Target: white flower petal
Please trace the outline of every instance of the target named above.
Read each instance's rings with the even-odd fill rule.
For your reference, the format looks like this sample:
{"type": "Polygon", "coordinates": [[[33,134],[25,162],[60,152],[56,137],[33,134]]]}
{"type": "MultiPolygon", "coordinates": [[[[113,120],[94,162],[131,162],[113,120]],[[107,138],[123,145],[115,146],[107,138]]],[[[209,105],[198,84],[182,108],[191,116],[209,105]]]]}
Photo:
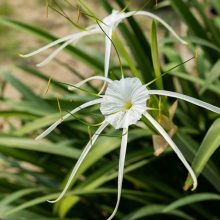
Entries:
{"type": "MultiPolygon", "coordinates": [[[[109,24],[109,26],[113,26],[115,29],[119,23],[126,18],[137,15],[142,15],[147,16],[158,21],[160,23],[172,33],[175,38],[183,44],[188,44],[188,43],[178,36],[178,34],[174,31],[172,27],[162,19],[156,15],[152,13],[145,11],[134,11],[128,12],[126,13],[113,10],[112,14],[105,18],[108,21],[108,19],[113,13],[113,11],[116,15],[112,16],[111,21],[112,22],[107,22],[109,24]],[[116,13],[117,11],[117,14],[116,13]]],[[[105,21],[105,19],[102,20],[105,21]]]]}
{"type": "Polygon", "coordinates": [[[73,43],[75,43],[80,39],[86,36],[94,34],[99,32],[99,30],[97,29],[93,29],[93,30],[81,32],[80,33],[76,33],[76,34],[72,36],[72,38],[67,41],[59,47],[53,52],[43,61],[40,63],[36,65],[39,67],[41,67],[47,64],[62,50],[70,44],[73,43]]]}
{"type": "Polygon", "coordinates": [[[50,48],[60,43],[71,39],[75,34],[71,34],[69,35],[68,35],[62,38],[56,40],[46,45],[41,48],[40,48],[37,50],[27,54],[21,55],[23,57],[28,57],[33,56],[50,48]]]}
{"type": "Polygon", "coordinates": [[[174,92],[162,90],[149,90],[149,94],[155,95],[159,95],[172,97],[184,100],[196,105],[197,105],[204,108],[217,113],[220,114],[220,108],[219,108],[215,106],[199,100],[195,98],[189,96],[174,92]]]}
{"type": "Polygon", "coordinates": [[[40,67],[41,67],[49,63],[59,52],[74,41],[75,40],[71,39],[67,41],[59,47],[53,52],[45,59],[40,63],[39,63],[35,66],[40,67]]]}
{"type": "Polygon", "coordinates": [[[111,83],[112,81],[111,79],[101,76],[94,76],[90,77],[78,83],[73,86],[68,86],[68,90],[72,91],[83,85],[87,82],[93,80],[101,80],[105,82],[111,83]]]}
{"type": "Polygon", "coordinates": [[[103,122],[102,124],[97,130],[93,136],[84,149],[77,162],[73,169],[67,182],[63,190],[57,199],[52,201],[49,201],[47,202],[54,203],[58,201],[64,196],[68,189],[72,181],[80,166],[83,161],[90,150],[100,134],[107,126],[108,124],[107,122],[103,122]]]}
{"type": "Polygon", "coordinates": [[[96,99],[85,103],[78,107],[74,109],[69,113],[64,116],[60,119],[54,123],[42,133],[37,137],[36,136],[36,140],[44,138],[46,136],[52,131],[61,123],[66,119],[77,112],[80,111],[80,110],[85,108],[96,104],[100,104],[102,101],[102,99],[96,99]]]}
{"type": "Polygon", "coordinates": [[[76,41],[80,39],[85,36],[89,35],[92,31],[92,33],[94,32],[98,32],[96,33],[100,32],[97,28],[97,26],[95,30],[95,28],[88,28],[87,31],[85,31],[77,33],[71,34],[56,40],[46,45],[41,48],[40,48],[37,50],[27,54],[23,55],[20,56],[24,57],[28,57],[33,56],[50,48],[58,44],[68,40],[73,39],[76,41]]]}
{"type": "Polygon", "coordinates": [[[154,14],[146,11],[130,11],[132,12],[128,12],[126,13],[126,17],[128,17],[136,15],[142,15],[150,17],[156,20],[160,23],[172,33],[175,38],[183,44],[188,44],[188,43],[178,36],[178,34],[174,31],[172,27],[162,19],[154,14]]]}
{"type": "Polygon", "coordinates": [[[194,190],[197,186],[197,179],[195,174],[191,167],[188,163],[184,157],[181,152],[176,145],[169,136],[159,123],[147,112],[144,115],[151,123],[156,129],[164,138],[177,155],[184,165],[190,174],[193,180],[193,186],[192,190],[194,190]]]}
{"type": "Polygon", "coordinates": [[[115,10],[113,9],[111,14],[104,18],[102,21],[101,27],[106,31],[108,28],[113,27],[111,28],[116,28],[121,21],[125,18],[125,13],[123,12],[119,12],[121,11],[115,10]]]}
{"type": "Polygon", "coordinates": [[[109,218],[106,220],[111,220],[115,215],[118,209],[120,201],[122,188],[123,177],[124,169],[125,160],[127,144],[128,135],[128,131],[127,129],[123,129],[122,138],[121,146],[120,151],[119,165],[118,172],[118,189],[117,200],[115,208],[113,212],[109,218]]]}
{"type": "Polygon", "coordinates": [[[60,43],[65,42],[64,44],[63,44],[57,49],[47,58],[42,62],[38,64],[37,65],[37,66],[41,66],[45,65],[51,61],[61,50],[70,44],[74,42],[76,42],[80,39],[86,36],[101,32],[98,27],[94,27],[92,28],[87,28],[87,30],[82,32],[71,34],[59,39],[52,42],[37,50],[27,54],[23,55],[21,54],[20,56],[24,57],[28,57],[33,56],[50,48],[60,43]]]}
{"type": "Polygon", "coordinates": [[[100,31],[104,31],[107,36],[105,36],[105,65],[104,72],[106,78],[108,76],[109,68],[110,55],[111,51],[111,47],[112,41],[111,43],[113,29],[117,26],[118,15],[119,16],[122,14],[119,11],[115,10],[113,10],[111,14],[103,19],[102,23],[98,24],[102,27],[99,29],[104,29],[100,31]]]}

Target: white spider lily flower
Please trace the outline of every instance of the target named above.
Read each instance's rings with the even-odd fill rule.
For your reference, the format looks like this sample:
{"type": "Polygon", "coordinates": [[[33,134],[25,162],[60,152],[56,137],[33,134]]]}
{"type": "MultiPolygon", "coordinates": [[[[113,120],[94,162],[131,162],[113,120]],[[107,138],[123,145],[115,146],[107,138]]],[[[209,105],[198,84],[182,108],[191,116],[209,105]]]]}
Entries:
{"type": "Polygon", "coordinates": [[[189,102],[214,112],[220,114],[220,108],[191,97],[181,94],[163,90],[147,90],[146,85],[142,85],[141,81],[137,77],[129,78],[123,78],[120,80],[112,80],[108,78],[97,76],[91,77],[75,85],[74,88],[81,86],[90,80],[97,79],[105,81],[107,84],[107,88],[104,95],[101,98],[90,101],[76,108],[52,125],[40,135],[36,139],[45,137],[47,135],[59,125],[62,121],[78,111],[89,106],[96,104],[100,104],[100,111],[105,118],[101,125],[97,130],[84,149],[75,166],[60,196],[55,200],[49,202],[56,202],[64,196],[70,185],[78,169],[95,142],[103,130],[110,124],[116,129],[122,129],[122,136],[118,172],[118,185],[117,202],[114,210],[108,220],[112,219],[116,213],[118,208],[121,196],[122,185],[125,159],[129,126],[136,124],[143,117],[147,118],[160,135],[162,135],[186,168],[190,174],[193,180],[193,191],[197,186],[197,179],[194,172],[176,145],[163,128],[147,111],[148,109],[147,102],[151,95],[157,95],[168,96],[178,98],[189,102]]]}
{"type": "Polygon", "coordinates": [[[106,17],[101,20],[103,21],[98,21],[97,20],[98,24],[87,27],[84,31],[77,33],[71,34],[52,42],[45,46],[35,51],[28,54],[22,55],[20,56],[25,57],[29,57],[35,55],[48,49],[58,44],[63,43],[62,45],[55,50],[44,60],[40,63],[36,65],[39,66],[43,66],[50,62],[60,51],[70,44],[75,43],[79,40],[87,36],[97,34],[104,34],[105,36],[105,53],[104,72],[104,76],[106,77],[108,76],[111,48],[112,41],[111,43],[112,35],[113,31],[117,28],[118,24],[127,18],[136,15],[140,15],[147,16],[158,21],[160,23],[172,33],[177,40],[184,44],[188,44],[184,40],[179,37],[169,24],[167,24],[164,20],[152,13],[145,11],[140,11],[122,12],[115,10],[113,10],[111,14],[106,17]]]}

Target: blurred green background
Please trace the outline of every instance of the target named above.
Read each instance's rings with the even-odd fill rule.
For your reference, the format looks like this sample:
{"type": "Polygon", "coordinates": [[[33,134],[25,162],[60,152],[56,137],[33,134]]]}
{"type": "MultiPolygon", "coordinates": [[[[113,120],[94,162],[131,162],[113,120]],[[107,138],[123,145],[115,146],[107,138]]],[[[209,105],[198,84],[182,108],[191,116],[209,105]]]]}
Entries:
{"type": "MultiPolygon", "coordinates": [[[[86,38],[74,45],[69,46],[45,67],[36,68],[36,64],[43,60],[52,50],[30,58],[22,58],[17,55],[30,52],[60,37],[79,31],[72,22],[85,27],[95,22],[81,13],[78,21],[78,6],[87,13],[89,8],[100,19],[110,13],[113,8],[122,9],[127,5],[127,10],[149,10],[161,17],[173,27],[189,44],[188,46],[180,45],[161,25],[157,25],[157,40],[159,51],[158,65],[161,73],[169,71],[162,79],[163,89],[184,93],[220,107],[220,5],[218,0],[208,0],[128,1],[121,0],[67,1],[50,0],[47,14],[47,2],[42,0],[25,1],[21,0],[0,0],[0,153],[0,220],[14,220],[107,219],[114,207],[117,193],[117,172],[120,141],[120,133],[110,128],[106,130],[106,136],[101,136],[79,170],[71,188],[64,199],[54,205],[45,201],[56,198],[65,183],[72,168],[89,138],[88,127],[79,120],[91,123],[100,122],[99,109],[95,107],[82,111],[62,124],[44,140],[37,141],[33,139],[61,116],[57,102],[58,98],[62,110],[62,114],[93,98],[90,94],[81,91],[69,92],[63,83],[75,83],[91,75],[103,75],[104,36],[86,38]],[[51,78],[48,93],[44,93],[51,78]],[[196,54],[195,58],[183,64],[187,60],[196,54]]],[[[216,220],[220,219],[219,203],[220,197],[220,152],[218,148],[220,141],[220,120],[218,115],[179,100],[173,121],[169,121],[169,126],[178,126],[173,139],[192,166],[198,176],[199,187],[194,191],[183,191],[183,186],[188,189],[191,182],[184,167],[169,147],[159,156],[154,155],[155,144],[152,140],[156,135],[155,131],[141,122],[139,127],[132,126],[130,130],[121,203],[115,219],[205,219],[216,220]]],[[[119,26],[115,35],[115,44],[121,57],[123,68],[127,75],[132,76],[131,68],[136,69],[147,83],[155,78],[155,67],[152,63],[152,49],[151,28],[152,20],[145,17],[134,17],[119,26]]],[[[175,100],[153,98],[150,105],[156,108],[162,108],[160,114],[152,111],[153,117],[162,123],[161,115],[169,117],[168,110],[175,100]]],[[[110,66],[110,78],[117,79],[120,75],[120,67],[115,51],[113,51],[110,66]]],[[[93,92],[97,92],[97,83],[84,87],[93,92]]],[[[159,89],[155,82],[150,88],[159,89]]],[[[92,134],[96,128],[90,127],[92,134]]]]}

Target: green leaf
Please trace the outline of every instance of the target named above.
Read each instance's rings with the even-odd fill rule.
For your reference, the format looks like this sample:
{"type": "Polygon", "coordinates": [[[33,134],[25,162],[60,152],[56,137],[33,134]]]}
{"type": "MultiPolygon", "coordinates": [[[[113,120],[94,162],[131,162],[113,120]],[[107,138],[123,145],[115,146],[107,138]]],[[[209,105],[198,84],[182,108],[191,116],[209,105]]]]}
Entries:
{"type": "MultiPolygon", "coordinates": [[[[204,138],[202,143],[198,151],[197,152],[195,157],[192,163],[192,167],[194,171],[197,176],[202,172],[207,163],[210,158],[220,145],[220,132],[219,134],[220,128],[220,118],[214,122],[208,131],[205,137],[204,138]]],[[[184,188],[185,189],[187,190],[192,184],[192,180],[190,176],[188,176],[185,183],[184,188]]]]}
{"type": "Polygon", "coordinates": [[[37,192],[42,191],[42,188],[27,188],[29,189],[25,189],[19,190],[15,192],[10,194],[0,201],[0,210],[1,208],[1,207],[9,204],[24,196],[28,195],[32,193],[36,193],[37,192]]]}
{"type": "Polygon", "coordinates": [[[157,80],[156,79],[156,84],[158,89],[163,89],[163,84],[161,75],[160,66],[158,50],[157,37],[157,26],[155,21],[153,20],[151,28],[151,52],[153,64],[155,76],[157,80]]]}
{"type": "Polygon", "coordinates": [[[16,213],[29,207],[34,206],[41,203],[44,203],[48,200],[53,199],[56,194],[50,194],[50,195],[38,197],[38,198],[30,200],[30,201],[23,203],[9,210],[5,213],[5,216],[9,216],[16,213]]]}
{"type": "Polygon", "coordinates": [[[19,149],[23,149],[27,150],[43,152],[47,153],[52,154],[63,156],[71,158],[78,158],[80,151],[76,149],[65,146],[63,144],[59,144],[49,143],[45,141],[36,141],[31,139],[25,138],[8,137],[0,136],[0,145],[6,147],[19,149]]]}
{"type": "MultiPolygon", "coordinates": [[[[181,79],[183,79],[196,84],[200,86],[205,86],[205,80],[194,76],[189,75],[185,73],[177,71],[172,71],[174,72],[169,72],[169,74],[177,77],[181,79]]],[[[211,91],[219,95],[220,95],[220,87],[216,85],[211,84],[207,86],[207,90],[211,91]]]]}
{"type": "Polygon", "coordinates": [[[39,116],[44,116],[49,114],[47,113],[56,112],[57,109],[50,108],[50,110],[47,108],[43,108],[38,102],[34,102],[27,100],[19,100],[7,99],[2,100],[4,101],[0,101],[0,104],[8,105],[7,106],[15,111],[26,112],[29,114],[31,114],[39,116]]]}
{"type": "MultiPolygon", "coordinates": [[[[6,218],[8,216],[9,216],[19,213],[23,210],[29,208],[38,204],[44,203],[48,200],[55,199],[60,194],[56,193],[55,193],[44,196],[41,196],[19,205],[16,207],[12,208],[5,213],[6,218]]],[[[81,195],[89,196],[87,195],[98,194],[117,194],[117,190],[108,188],[100,188],[98,189],[81,189],[75,190],[72,192],[68,192],[67,195],[74,195],[78,198],[80,197],[77,197],[81,195]]],[[[146,197],[151,196],[151,194],[143,192],[139,192],[135,190],[123,190],[123,194],[121,195],[124,197],[128,197],[126,196],[131,195],[139,197],[146,196],[146,197]]]]}
{"type": "Polygon", "coordinates": [[[133,75],[137,77],[143,81],[143,78],[139,71],[137,69],[134,62],[133,61],[132,57],[129,54],[123,45],[123,44],[118,37],[114,34],[112,39],[117,49],[122,56],[126,61],[131,70],[133,75]]]}
{"type": "Polygon", "coordinates": [[[209,193],[197,193],[197,194],[186,196],[175,201],[166,207],[163,211],[164,212],[169,212],[175,209],[179,208],[183,206],[189,205],[193,203],[205,201],[212,200],[220,200],[220,196],[219,194],[209,193]]]}
{"type": "Polygon", "coordinates": [[[212,84],[219,78],[220,74],[220,60],[218,60],[214,65],[211,70],[207,75],[207,80],[206,78],[204,86],[200,89],[200,93],[201,95],[206,91],[208,87],[212,84]]]}
{"type": "MultiPolygon", "coordinates": [[[[187,160],[192,161],[195,156],[197,151],[199,147],[199,143],[195,142],[190,136],[181,132],[178,132],[175,136],[175,142],[180,149],[182,153],[183,153],[187,160]]],[[[220,192],[220,178],[219,171],[217,167],[212,161],[211,158],[207,163],[203,170],[202,174],[213,186],[214,187],[220,192]]]]}
{"type": "Polygon", "coordinates": [[[47,111],[50,112],[51,108],[43,99],[38,96],[27,86],[22,82],[8,72],[1,69],[0,70],[0,76],[9,83],[20,92],[23,96],[23,97],[31,102],[36,103],[47,111]]]}
{"type": "MultiPolygon", "coordinates": [[[[23,64],[17,64],[16,66],[20,69],[34,76],[47,82],[48,82],[49,79],[48,76],[47,76],[43,73],[35,69],[23,64]]],[[[67,91],[67,90],[66,86],[56,81],[52,80],[51,79],[50,84],[57,88],[67,91]]]]}
{"type": "Polygon", "coordinates": [[[37,117],[32,114],[26,113],[28,112],[16,111],[11,110],[13,111],[8,110],[10,111],[0,111],[0,116],[4,118],[5,119],[12,117],[15,117],[17,119],[30,120],[37,119],[35,118],[37,117]]]}
{"type": "MultiPolygon", "coordinates": [[[[26,134],[30,134],[32,132],[36,130],[50,125],[56,121],[60,119],[61,116],[60,113],[54,113],[56,114],[51,114],[47,116],[40,118],[35,119],[37,120],[33,120],[33,121],[28,123],[14,131],[12,134],[18,136],[22,136],[26,134]]],[[[69,121],[71,119],[70,117],[69,121]]]]}
{"type": "MultiPolygon", "coordinates": [[[[182,39],[189,43],[193,43],[197,45],[196,46],[200,45],[215,50],[219,53],[220,53],[220,48],[211,42],[199,37],[200,36],[185,36],[187,37],[182,37],[182,39]]],[[[175,42],[175,39],[171,38],[165,38],[160,41],[159,45],[163,45],[168,43],[172,43],[175,42]]]]}
{"type": "Polygon", "coordinates": [[[16,183],[16,185],[21,185],[25,187],[29,187],[33,185],[34,184],[29,182],[31,181],[24,178],[25,177],[18,175],[20,174],[15,174],[2,171],[1,170],[0,176],[0,180],[4,179],[5,180],[10,181],[8,182],[12,181],[16,183]]]}
{"type": "MultiPolygon", "coordinates": [[[[145,218],[149,216],[156,215],[164,215],[163,211],[166,206],[165,205],[157,204],[150,204],[135,211],[124,217],[122,220],[134,220],[142,218],[145,218]]],[[[165,214],[170,215],[171,215],[185,219],[192,220],[195,218],[191,217],[183,212],[178,210],[173,210],[175,211],[171,211],[165,214]]],[[[164,216],[163,218],[165,219],[164,216]]]]}

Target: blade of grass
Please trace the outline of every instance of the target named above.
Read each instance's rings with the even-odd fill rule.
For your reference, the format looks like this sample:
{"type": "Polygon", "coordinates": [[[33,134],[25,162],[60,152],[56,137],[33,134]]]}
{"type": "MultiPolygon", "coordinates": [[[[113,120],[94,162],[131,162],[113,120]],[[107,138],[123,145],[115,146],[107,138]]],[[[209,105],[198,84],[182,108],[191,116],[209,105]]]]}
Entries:
{"type": "MultiPolygon", "coordinates": [[[[175,136],[175,141],[178,145],[182,153],[186,156],[187,160],[192,161],[193,161],[194,158],[199,147],[199,144],[193,140],[190,136],[181,132],[178,132],[175,136]]],[[[215,189],[219,192],[220,192],[220,178],[219,171],[216,165],[210,160],[209,160],[204,169],[202,173],[203,177],[205,177],[208,182],[210,182],[215,189]]]]}
{"type": "MultiPolygon", "coordinates": [[[[194,76],[188,75],[185,73],[177,71],[173,72],[169,72],[169,74],[177,77],[188,81],[196,84],[200,86],[205,86],[206,82],[205,80],[194,76]]],[[[220,95],[220,87],[216,85],[217,86],[213,85],[209,85],[207,88],[207,90],[211,91],[219,95],[220,95]]]]}
{"type": "Polygon", "coordinates": [[[220,76],[220,60],[218,60],[214,65],[208,74],[204,84],[202,88],[200,90],[200,95],[201,95],[206,91],[208,87],[216,82],[220,76]]]}
{"type": "MultiPolygon", "coordinates": [[[[199,149],[196,154],[195,158],[194,158],[192,163],[192,167],[194,171],[197,176],[202,172],[208,161],[213,154],[218,148],[220,144],[220,137],[219,133],[220,129],[220,119],[217,119],[212,125],[205,136],[201,145],[199,149]]],[[[188,176],[185,182],[184,189],[187,190],[192,184],[192,179],[188,176]]]]}
{"type": "MultiPolygon", "coordinates": [[[[125,216],[122,220],[133,220],[146,218],[149,216],[158,215],[162,215],[166,213],[163,213],[163,209],[167,206],[159,204],[151,204],[144,207],[140,208],[133,212],[125,216]]],[[[166,214],[180,218],[191,220],[195,220],[194,218],[179,210],[174,210],[167,213],[166,214]]]]}
{"type": "Polygon", "coordinates": [[[157,78],[156,84],[158,89],[163,89],[163,84],[161,75],[160,66],[158,50],[157,37],[157,25],[155,21],[153,21],[151,27],[151,52],[153,64],[155,76],[155,78],[157,78]]]}
{"type": "Polygon", "coordinates": [[[117,48],[119,52],[126,61],[132,72],[133,75],[134,73],[134,76],[139,78],[140,80],[141,78],[143,83],[143,77],[137,69],[133,61],[133,60],[129,54],[126,50],[119,38],[114,34],[112,40],[114,41],[115,45],[117,48]]]}
{"type": "Polygon", "coordinates": [[[31,89],[18,79],[12,75],[8,72],[1,69],[0,70],[0,76],[9,83],[15,88],[22,94],[24,98],[32,102],[38,103],[38,105],[39,105],[47,111],[50,112],[51,108],[45,101],[34,93],[31,89]]]}
{"type": "Polygon", "coordinates": [[[184,206],[189,205],[193,203],[205,201],[214,200],[220,200],[220,196],[219,194],[209,193],[196,193],[198,194],[190,195],[186,196],[175,201],[169,205],[162,211],[164,212],[168,212],[184,206]]]}
{"type": "MultiPolygon", "coordinates": [[[[47,76],[43,73],[37,70],[36,69],[26,65],[22,64],[17,64],[16,67],[17,67],[25,72],[34,76],[47,82],[48,80],[48,76],[47,76]]],[[[66,86],[65,86],[58,82],[53,80],[51,80],[50,84],[57,88],[67,91],[66,86]]]]}
{"type": "Polygon", "coordinates": [[[62,156],[77,159],[80,153],[80,151],[79,150],[65,146],[57,144],[45,142],[46,141],[36,141],[31,139],[25,138],[18,138],[9,136],[9,137],[0,136],[0,145],[3,146],[16,149],[23,149],[27,150],[43,152],[62,156]]]}
{"type": "Polygon", "coordinates": [[[19,199],[24,196],[34,193],[42,191],[42,188],[27,188],[29,189],[25,189],[19,190],[9,195],[0,201],[0,209],[3,206],[7,205],[17,200],[18,199],[19,199]]]}
{"type": "MultiPolygon", "coordinates": [[[[183,39],[184,40],[189,43],[194,43],[194,44],[203,46],[211,49],[216,51],[216,52],[220,53],[220,47],[219,47],[213,43],[208,41],[209,40],[206,40],[197,36],[188,36],[186,37],[182,37],[183,39]]],[[[159,45],[163,45],[167,43],[171,43],[175,42],[175,39],[171,38],[164,38],[160,41],[159,45]]]]}
{"type": "Polygon", "coordinates": [[[4,100],[0,100],[0,103],[6,105],[11,109],[15,110],[13,111],[27,112],[27,113],[39,116],[44,116],[50,114],[48,113],[52,113],[56,112],[56,109],[51,107],[50,110],[47,108],[43,108],[43,106],[40,106],[38,102],[34,102],[27,100],[21,100],[17,101],[12,99],[2,99],[4,100]]]}

